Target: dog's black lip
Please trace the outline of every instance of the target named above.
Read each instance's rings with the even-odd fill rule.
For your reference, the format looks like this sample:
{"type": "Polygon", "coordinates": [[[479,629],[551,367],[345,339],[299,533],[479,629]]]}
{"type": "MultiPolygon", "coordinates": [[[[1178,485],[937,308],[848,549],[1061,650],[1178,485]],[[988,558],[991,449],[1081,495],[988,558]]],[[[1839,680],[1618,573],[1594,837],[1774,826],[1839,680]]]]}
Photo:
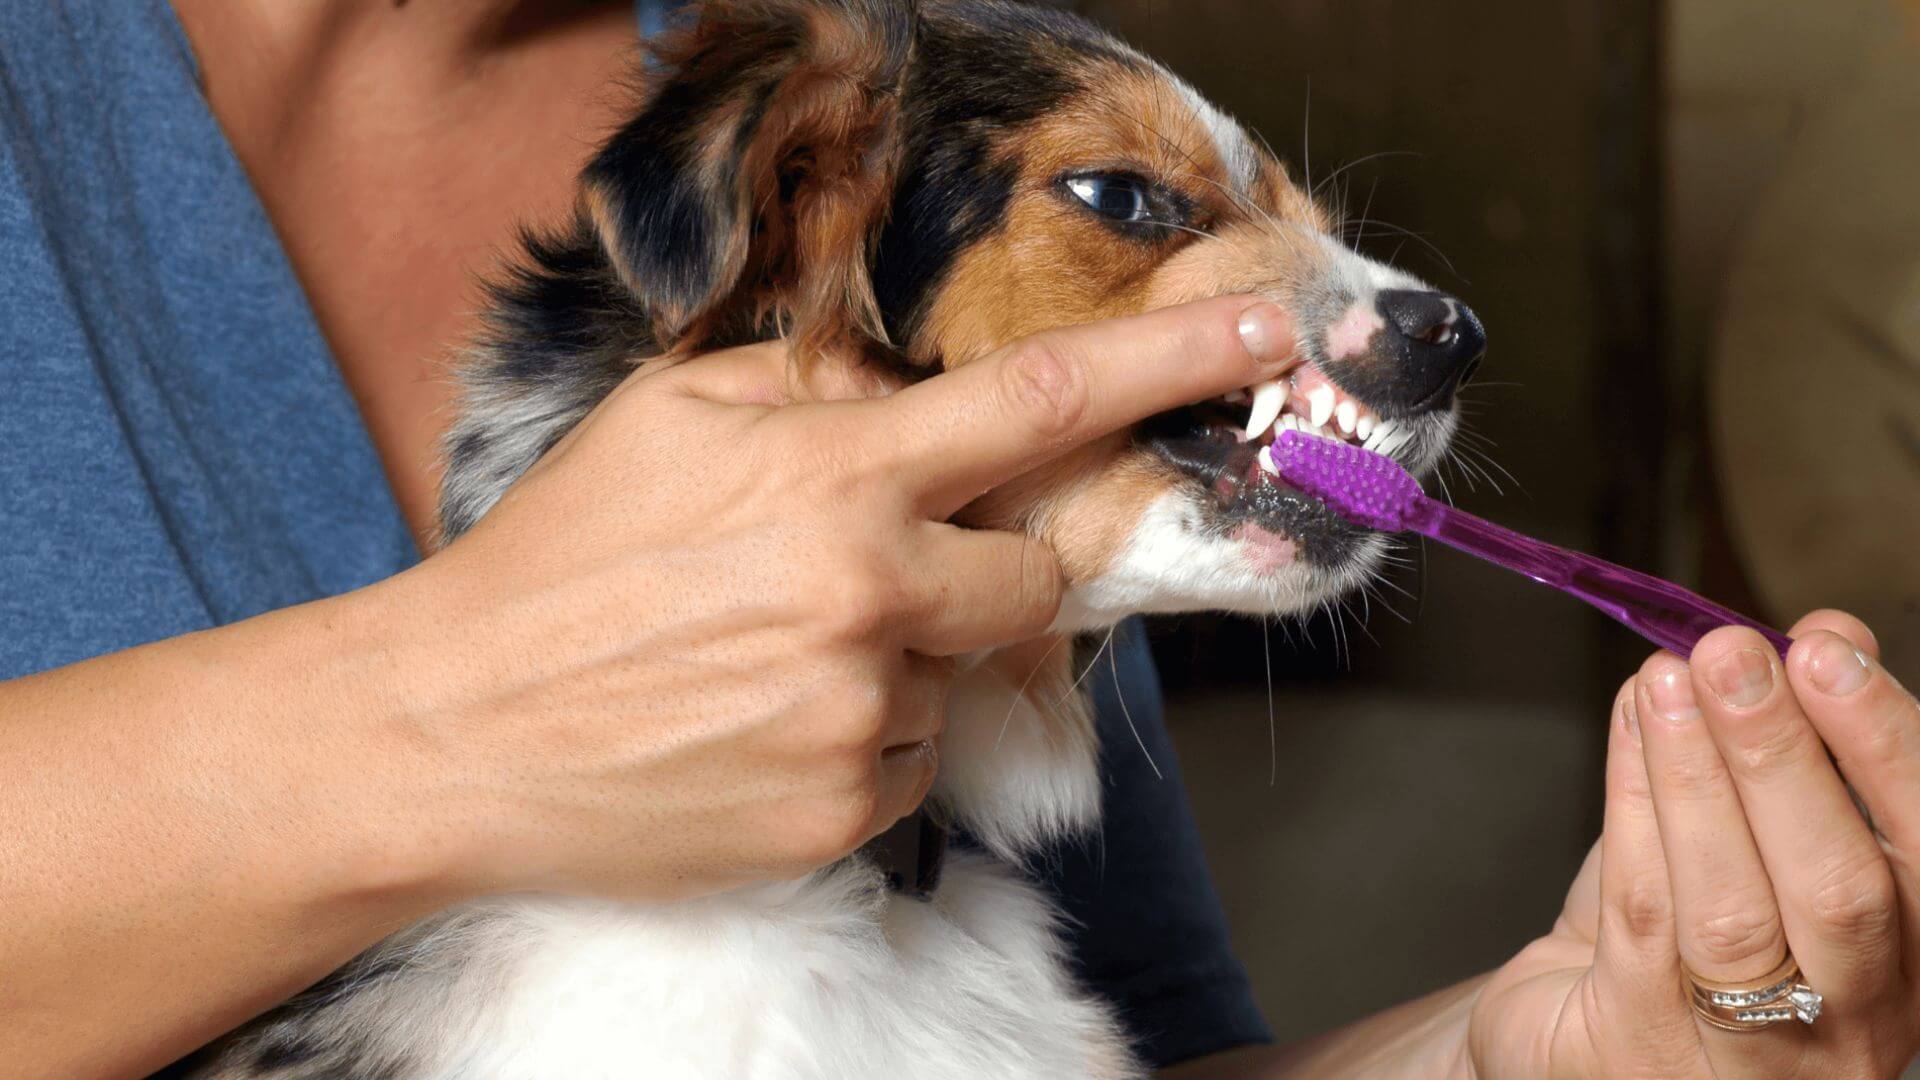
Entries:
{"type": "Polygon", "coordinates": [[[1324,569],[1338,569],[1351,561],[1368,530],[1345,519],[1321,502],[1262,470],[1255,464],[1256,446],[1238,440],[1236,419],[1228,407],[1210,402],[1158,414],[1141,424],[1135,440],[1179,472],[1201,484],[1210,493],[1217,516],[1213,523],[1222,535],[1247,522],[1293,539],[1309,563],[1324,569]]]}

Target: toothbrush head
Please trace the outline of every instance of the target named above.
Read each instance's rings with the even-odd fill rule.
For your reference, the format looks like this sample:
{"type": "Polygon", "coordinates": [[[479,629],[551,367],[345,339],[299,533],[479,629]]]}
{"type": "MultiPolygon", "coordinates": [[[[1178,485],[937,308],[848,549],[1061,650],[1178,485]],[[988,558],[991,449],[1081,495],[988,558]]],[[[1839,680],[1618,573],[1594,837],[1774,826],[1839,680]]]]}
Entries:
{"type": "Polygon", "coordinates": [[[1284,430],[1271,448],[1271,460],[1284,480],[1357,524],[1383,531],[1402,531],[1410,528],[1414,513],[1426,496],[1415,479],[1393,459],[1342,441],[1314,436],[1295,430],[1284,430]]]}

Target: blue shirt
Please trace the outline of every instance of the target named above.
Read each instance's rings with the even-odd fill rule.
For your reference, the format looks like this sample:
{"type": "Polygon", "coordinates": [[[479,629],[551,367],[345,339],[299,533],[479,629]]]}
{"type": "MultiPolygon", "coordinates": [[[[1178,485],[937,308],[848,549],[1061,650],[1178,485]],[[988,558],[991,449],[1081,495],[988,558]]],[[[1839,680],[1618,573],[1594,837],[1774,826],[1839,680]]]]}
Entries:
{"type": "MultiPolygon", "coordinates": [[[[191,48],[165,0],[38,0],[0,5],[0,680],[357,588],[401,571],[419,557],[359,415],[258,198],[203,98],[191,48]]],[[[1091,987],[1116,1003],[1150,1061],[1167,1063],[1266,1037],[1211,888],[1160,718],[1158,688],[1141,640],[1122,635],[1120,672],[1134,721],[1168,778],[1156,782],[1114,705],[1112,679],[1094,679],[1107,762],[1107,821],[1102,837],[1060,852],[1042,869],[1072,919],[1076,958],[1091,987]]]]}

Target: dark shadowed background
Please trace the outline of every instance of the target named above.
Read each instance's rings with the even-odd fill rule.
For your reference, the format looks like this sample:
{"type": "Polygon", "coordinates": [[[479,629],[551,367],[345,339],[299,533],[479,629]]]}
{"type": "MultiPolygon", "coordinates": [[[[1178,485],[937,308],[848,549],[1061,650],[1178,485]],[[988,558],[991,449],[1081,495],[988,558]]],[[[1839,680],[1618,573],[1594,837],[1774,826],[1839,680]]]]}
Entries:
{"type": "MultiPolygon", "coordinates": [[[[1467,299],[1490,329],[1489,359],[1467,397],[1474,464],[1445,474],[1460,504],[1535,535],[1661,573],[1783,625],[1813,605],[1849,606],[1876,626],[1896,674],[1920,673],[1920,184],[1920,5],[1884,0],[1778,3],[1732,0],[1082,0],[1077,6],[1162,60],[1267,138],[1296,173],[1348,208],[1349,241],[1467,299]]],[[[1296,1038],[1494,966],[1549,925],[1596,829],[1607,704],[1649,647],[1572,600],[1444,550],[1418,548],[1363,607],[1285,627],[1218,619],[1175,619],[1154,626],[1175,738],[1238,941],[1279,1035],[1296,1038]]]]}

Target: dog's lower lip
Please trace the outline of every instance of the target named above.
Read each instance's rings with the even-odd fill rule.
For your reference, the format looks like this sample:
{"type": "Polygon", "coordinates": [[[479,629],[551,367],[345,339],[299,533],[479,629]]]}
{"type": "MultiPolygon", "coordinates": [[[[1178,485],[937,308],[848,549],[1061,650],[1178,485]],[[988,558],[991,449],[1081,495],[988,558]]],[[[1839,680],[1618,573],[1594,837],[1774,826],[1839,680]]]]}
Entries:
{"type": "Polygon", "coordinates": [[[1141,429],[1140,441],[1170,465],[1204,486],[1211,496],[1210,528],[1225,536],[1250,525],[1294,545],[1298,555],[1311,565],[1333,570],[1346,564],[1364,530],[1260,467],[1256,458],[1258,444],[1243,441],[1238,418],[1210,403],[1157,416],[1141,429]]]}

